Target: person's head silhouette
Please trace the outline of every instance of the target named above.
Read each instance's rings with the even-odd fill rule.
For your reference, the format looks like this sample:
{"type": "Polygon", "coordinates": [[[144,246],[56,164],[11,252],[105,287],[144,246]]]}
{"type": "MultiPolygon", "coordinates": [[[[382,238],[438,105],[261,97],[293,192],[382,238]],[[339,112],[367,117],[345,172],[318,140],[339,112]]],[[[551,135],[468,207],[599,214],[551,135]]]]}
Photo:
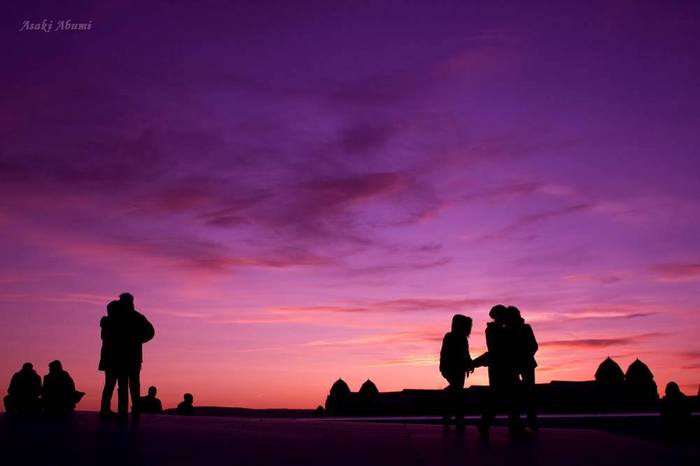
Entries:
{"type": "Polygon", "coordinates": [[[665,395],[669,397],[673,397],[678,396],[681,392],[679,387],[677,383],[675,382],[670,382],[666,385],[665,390],[665,395]]]}
{"type": "Polygon", "coordinates": [[[55,360],[51,362],[50,362],[48,368],[49,366],[49,373],[57,373],[62,371],[62,364],[59,360],[55,360]]]}
{"type": "Polygon", "coordinates": [[[490,309],[489,316],[495,322],[501,324],[504,322],[506,315],[506,307],[501,304],[497,304],[490,309]]]}
{"type": "Polygon", "coordinates": [[[134,298],[132,294],[127,292],[123,293],[119,296],[119,301],[123,307],[127,310],[134,310],[134,298]]]}
{"type": "Polygon", "coordinates": [[[113,300],[107,304],[107,315],[111,317],[117,314],[121,306],[120,302],[116,300],[113,300]]]}
{"type": "Polygon", "coordinates": [[[192,405],[193,403],[193,395],[190,393],[185,393],[184,396],[184,402],[189,405],[192,405]]]}
{"type": "Polygon", "coordinates": [[[516,325],[524,323],[524,319],[522,318],[520,310],[514,306],[508,306],[504,312],[504,319],[508,325],[516,325]]]}
{"type": "Polygon", "coordinates": [[[472,326],[472,319],[468,317],[461,314],[455,314],[452,319],[451,328],[452,333],[462,335],[466,337],[470,335],[471,330],[472,326]]]}
{"type": "Polygon", "coordinates": [[[154,386],[150,386],[148,389],[147,395],[152,398],[156,397],[157,392],[157,388],[154,386]]]}
{"type": "Polygon", "coordinates": [[[27,362],[22,365],[22,369],[20,369],[24,372],[29,372],[33,371],[33,367],[32,363],[28,362],[27,362]]]}

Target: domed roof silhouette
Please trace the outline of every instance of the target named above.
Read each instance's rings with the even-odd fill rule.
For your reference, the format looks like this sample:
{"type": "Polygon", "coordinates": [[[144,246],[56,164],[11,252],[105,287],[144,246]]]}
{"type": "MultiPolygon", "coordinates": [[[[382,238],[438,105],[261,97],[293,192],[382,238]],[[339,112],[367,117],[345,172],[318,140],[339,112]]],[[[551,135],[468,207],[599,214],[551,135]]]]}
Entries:
{"type": "Polygon", "coordinates": [[[367,379],[362,385],[359,391],[360,395],[372,396],[377,395],[379,392],[377,386],[369,379],[367,379]]]}
{"type": "Polygon", "coordinates": [[[345,381],[340,378],[335,382],[334,382],[330,390],[330,395],[341,396],[349,395],[351,392],[349,387],[345,381]]]}
{"type": "Polygon", "coordinates": [[[629,366],[625,375],[626,380],[653,380],[653,375],[647,365],[637,358],[633,363],[629,366]]]}
{"type": "Polygon", "coordinates": [[[621,368],[614,360],[609,357],[607,357],[599,366],[595,374],[595,380],[600,383],[620,383],[624,381],[624,374],[621,368]]]}

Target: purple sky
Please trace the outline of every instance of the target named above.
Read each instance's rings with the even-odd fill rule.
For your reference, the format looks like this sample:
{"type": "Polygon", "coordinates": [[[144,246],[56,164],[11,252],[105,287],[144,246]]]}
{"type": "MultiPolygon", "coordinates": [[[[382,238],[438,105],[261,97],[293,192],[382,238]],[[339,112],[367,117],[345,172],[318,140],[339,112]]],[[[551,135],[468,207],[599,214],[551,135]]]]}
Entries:
{"type": "MultiPolygon", "coordinates": [[[[498,301],[519,306],[541,340],[539,380],[590,378],[599,362],[610,354],[625,367],[638,356],[649,364],[661,386],[672,379],[694,394],[700,381],[699,307],[700,261],[700,4],[696,2],[482,2],[251,2],[117,2],[65,5],[54,2],[19,2],[1,7],[0,146],[0,389],[26,359],[44,371],[48,361],[59,357],[88,393],[82,407],[95,407],[100,383],[98,322],[107,301],[126,289],[157,327],[157,338],[145,348],[144,384],[157,384],[167,404],[191,390],[200,404],[263,406],[315,406],[338,375],[355,388],[368,376],[382,389],[442,387],[435,359],[452,313],[460,311],[475,318],[472,352],[481,351],[488,309],[498,301]],[[23,22],[45,19],[93,22],[91,31],[19,31],[23,22]]],[[[478,372],[470,383],[484,383],[486,374],[478,372]]]]}

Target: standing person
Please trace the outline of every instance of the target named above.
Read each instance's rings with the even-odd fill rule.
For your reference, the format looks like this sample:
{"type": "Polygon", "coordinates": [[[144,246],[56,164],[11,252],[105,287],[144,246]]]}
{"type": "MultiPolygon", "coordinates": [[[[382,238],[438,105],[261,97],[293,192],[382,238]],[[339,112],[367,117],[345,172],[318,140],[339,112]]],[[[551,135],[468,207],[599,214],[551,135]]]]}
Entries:
{"type": "Polygon", "coordinates": [[[510,328],[513,341],[513,348],[514,352],[516,376],[520,389],[520,398],[524,406],[526,414],[526,427],[537,431],[537,419],[535,393],[535,370],[537,363],[534,356],[538,349],[538,345],[531,326],[524,321],[518,308],[514,306],[509,306],[506,310],[506,327],[510,328]]]}
{"type": "Polygon", "coordinates": [[[119,314],[120,303],[115,300],[107,304],[107,315],[102,317],[100,321],[102,343],[98,370],[105,372],[105,382],[102,394],[101,402],[100,415],[105,418],[112,417],[111,402],[114,390],[118,380],[119,373],[123,372],[123,368],[118,367],[118,359],[117,354],[119,350],[118,346],[119,342],[118,334],[120,313],[119,314]]]}
{"type": "Polygon", "coordinates": [[[132,413],[138,417],[139,412],[138,405],[140,398],[140,374],[143,358],[142,345],[154,338],[154,328],[145,316],[135,310],[134,303],[134,297],[129,293],[122,293],[119,298],[121,316],[117,330],[117,353],[116,357],[117,365],[120,369],[118,376],[118,414],[126,417],[128,410],[128,398],[130,393],[132,403],[132,413]]]}
{"type": "Polygon", "coordinates": [[[471,318],[457,313],[452,319],[451,331],[445,334],[440,354],[440,372],[449,384],[447,388],[447,401],[443,418],[444,425],[448,427],[450,416],[454,415],[456,428],[464,431],[463,398],[463,392],[466,373],[473,370],[472,361],[469,353],[468,338],[471,332],[472,324],[471,318]]]}
{"type": "Polygon", "coordinates": [[[485,333],[488,353],[478,358],[482,360],[486,360],[488,365],[489,387],[487,398],[484,403],[482,415],[477,427],[482,435],[487,436],[491,425],[495,417],[496,410],[500,408],[505,409],[509,416],[509,426],[512,432],[517,428],[519,416],[517,412],[515,400],[517,383],[513,351],[513,339],[511,330],[506,325],[506,318],[507,312],[505,306],[499,304],[491,308],[489,315],[493,321],[488,323],[485,333]]]}

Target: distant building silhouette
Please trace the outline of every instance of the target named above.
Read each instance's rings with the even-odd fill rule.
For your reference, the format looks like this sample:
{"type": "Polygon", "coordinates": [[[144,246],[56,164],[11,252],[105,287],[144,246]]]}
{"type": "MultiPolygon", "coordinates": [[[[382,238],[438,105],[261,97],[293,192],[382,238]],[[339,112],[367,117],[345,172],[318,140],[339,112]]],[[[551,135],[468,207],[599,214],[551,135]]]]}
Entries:
{"type": "Polygon", "coordinates": [[[359,404],[358,410],[364,413],[370,414],[375,411],[376,407],[375,406],[379,392],[378,387],[369,379],[363,383],[358,392],[357,400],[359,404]]]}
{"type": "Polygon", "coordinates": [[[359,392],[358,392],[360,396],[373,397],[379,394],[379,391],[376,385],[369,379],[364,382],[360,388],[359,392]]]}
{"type": "Polygon", "coordinates": [[[611,358],[607,357],[599,366],[595,374],[595,380],[598,384],[610,386],[622,385],[624,382],[624,373],[619,365],[611,358]]]}
{"type": "MultiPolygon", "coordinates": [[[[538,410],[545,413],[577,413],[644,411],[656,411],[659,407],[659,401],[655,383],[650,369],[641,360],[635,360],[625,373],[615,361],[608,356],[598,367],[593,380],[585,381],[554,381],[535,385],[535,390],[538,401],[538,410]]],[[[379,392],[375,384],[369,380],[364,383],[358,392],[352,392],[343,379],[338,379],[333,384],[326,399],[325,415],[332,416],[377,415],[440,415],[444,390],[430,390],[406,389],[396,392],[379,392]]],[[[482,405],[488,398],[488,386],[472,386],[463,391],[465,414],[479,414],[482,405]]]]}
{"type": "Polygon", "coordinates": [[[333,416],[340,416],[352,413],[353,412],[351,404],[352,402],[351,390],[345,381],[339,378],[332,385],[326,400],[325,406],[327,414],[333,416]]]}
{"type": "Polygon", "coordinates": [[[629,367],[625,375],[625,393],[626,401],[633,406],[653,409],[658,405],[659,397],[656,384],[653,375],[648,366],[637,358],[629,367]]]}

